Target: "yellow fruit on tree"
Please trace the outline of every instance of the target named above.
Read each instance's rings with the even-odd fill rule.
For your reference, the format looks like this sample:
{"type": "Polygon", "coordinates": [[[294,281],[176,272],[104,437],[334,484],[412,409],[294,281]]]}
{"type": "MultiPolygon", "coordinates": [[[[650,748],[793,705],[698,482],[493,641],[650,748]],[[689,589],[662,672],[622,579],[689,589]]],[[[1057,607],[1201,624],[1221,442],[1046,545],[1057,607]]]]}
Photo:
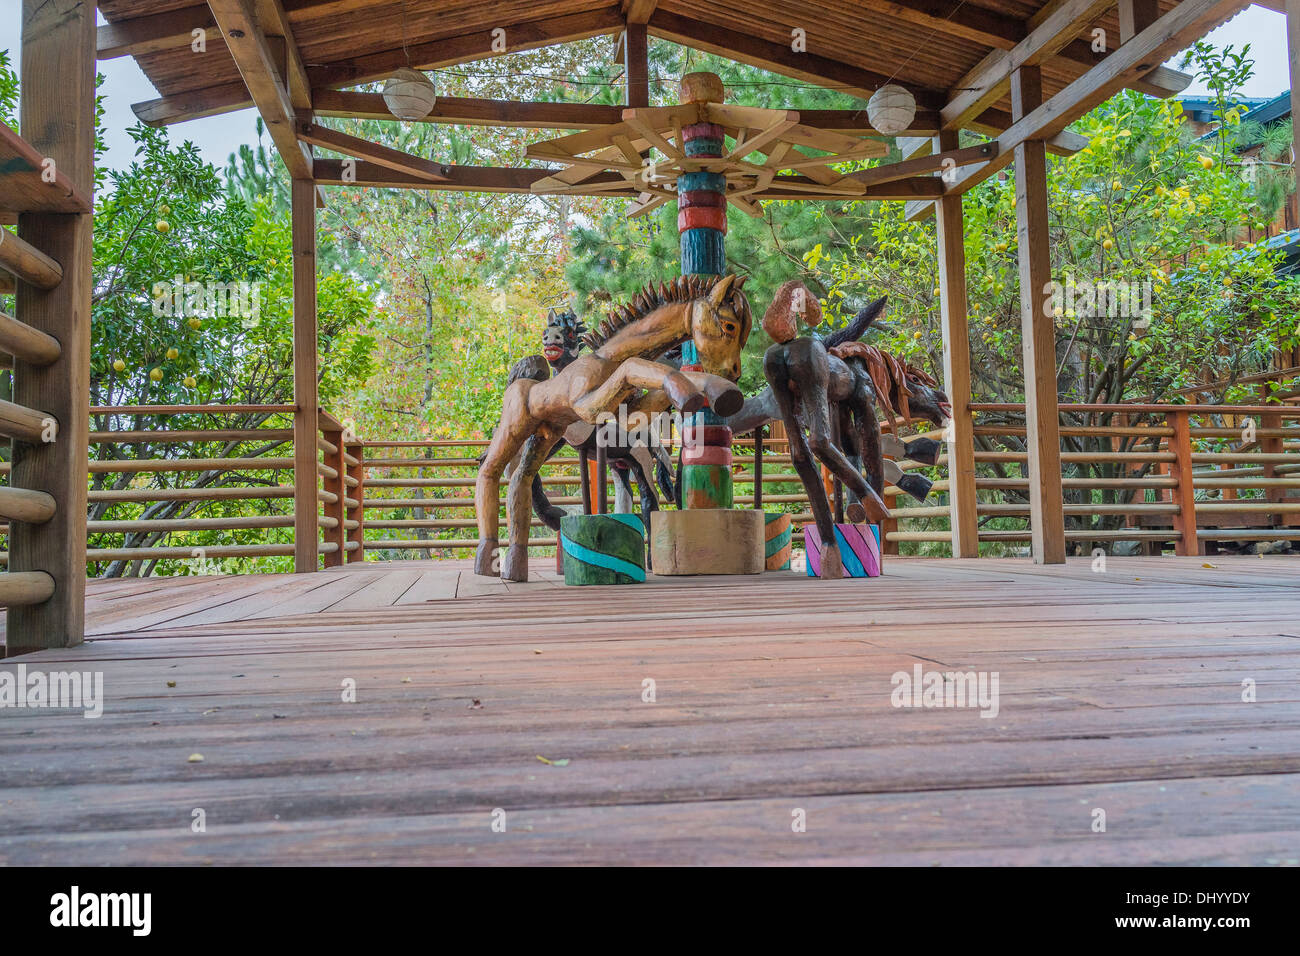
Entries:
{"type": "Polygon", "coordinates": [[[196,317],[191,317],[188,321],[189,327],[195,330],[201,329],[202,324],[201,320],[196,317]]]}
{"type": "Polygon", "coordinates": [[[1103,249],[1110,250],[1114,245],[1113,240],[1107,237],[1102,243],[1103,249]]]}
{"type": "Polygon", "coordinates": [[[163,372],[160,368],[156,367],[150,371],[149,376],[153,381],[160,381],[163,377],[163,372]]]}
{"type": "Polygon", "coordinates": [[[167,350],[166,355],[167,360],[174,360],[178,358],[179,354],[179,350],[173,347],[167,350]]]}
{"type": "Polygon", "coordinates": [[[1207,170],[1213,167],[1214,163],[1213,158],[1207,155],[1203,155],[1199,157],[1199,161],[1202,167],[1207,170]]]}
{"type": "Polygon", "coordinates": [[[196,379],[192,376],[187,376],[184,380],[184,386],[187,388],[194,388],[197,384],[196,379]]]}
{"type": "Polygon", "coordinates": [[[155,224],[155,229],[161,233],[167,233],[170,229],[170,224],[164,219],[158,219],[155,224]]]}
{"type": "Polygon", "coordinates": [[[118,372],[121,372],[125,370],[126,366],[125,362],[121,359],[116,359],[113,363],[113,369],[118,372]]]}
{"type": "Polygon", "coordinates": [[[165,216],[169,214],[171,210],[169,206],[165,203],[158,206],[158,211],[160,215],[165,216]]]}

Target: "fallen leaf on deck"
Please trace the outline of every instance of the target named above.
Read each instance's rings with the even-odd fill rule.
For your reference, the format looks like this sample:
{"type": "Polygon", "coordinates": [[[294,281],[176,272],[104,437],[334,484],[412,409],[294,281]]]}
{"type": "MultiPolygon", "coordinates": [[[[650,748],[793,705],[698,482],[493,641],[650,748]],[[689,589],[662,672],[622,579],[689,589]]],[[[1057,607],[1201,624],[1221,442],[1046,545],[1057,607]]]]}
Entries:
{"type": "Polygon", "coordinates": [[[174,688],[177,686],[176,681],[167,681],[165,685],[169,688],[174,688]]]}
{"type": "Polygon", "coordinates": [[[538,755],[536,759],[550,766],[563,767],[567,766],[571,761],[567,758],[552,760],[548,759],[542,756],[538,755]]]}
{"type": "Polygon", "coordinates": [[[204,758],[202,754],[197,753],[193,753],[188,757],[187,762],[195,763],[200,762],[204,762],[204,758]]]}

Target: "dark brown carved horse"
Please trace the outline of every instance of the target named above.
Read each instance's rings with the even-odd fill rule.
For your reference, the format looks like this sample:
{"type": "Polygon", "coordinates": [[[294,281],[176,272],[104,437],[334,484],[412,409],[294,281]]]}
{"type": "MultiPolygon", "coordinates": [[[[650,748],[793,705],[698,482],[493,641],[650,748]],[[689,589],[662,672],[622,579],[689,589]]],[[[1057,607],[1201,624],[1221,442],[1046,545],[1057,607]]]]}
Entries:
{"type": "MultiPolygon", "coordinates": [[[[848,326],[823,340],[814,334],[793,339],[796,324],[788,313],[790,300],[805,301],[805,295],[793,296],[784,287],[764,318],[764,328],[777,341],[766,353],[763,367],[770,387],[758,396],[747,400],[741,411],[727,420],[734,433],[742,434],[779,417],[786,425],[793,465],[805,487],[822,542],[834,542],[832,511],[813,456],[826,466],[849,490],[848,520],[881,522],[888,515],[882,500],[885,468],[875,407],[878,401],[893,417],[900,404],[908,411],[937,416],[939,424],[951,414],[946,397],[928,375],[856,341],[886,306],[884,296],[861,311],[848,326]]],[[[842,567],[837,549],[829,547],[823,558],[822,577],[840,577],[842,567]]],[[[937,455],[937,443],[911,444],[919,461],[937,455]]]]}

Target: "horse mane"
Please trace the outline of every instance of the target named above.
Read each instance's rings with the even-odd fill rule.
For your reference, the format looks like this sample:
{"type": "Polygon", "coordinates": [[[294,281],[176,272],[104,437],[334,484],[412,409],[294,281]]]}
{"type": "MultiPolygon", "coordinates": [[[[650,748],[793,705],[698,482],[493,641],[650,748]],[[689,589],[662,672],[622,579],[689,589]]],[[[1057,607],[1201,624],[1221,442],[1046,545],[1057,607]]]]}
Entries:
{"type": "MultiPolygon", "coordinates": [[[[724,276],[685,275],[660,284],[649,283],[628,302],[607,313],[608,317],[600,323],[599,327],[583,335],[579,340],[594,352],[622,329],[644,317],[655,310],[669,304],[690,302],[707,296],[724,276]]],[[[735,280],[733,290],[740,291],[746,277],[742,275],[735,280]]]]}
{"type": "Polygon", "coordinates": [[[862,362],[872,380],[879,402],[891,415],[911,420],[908,398],[912,390],[907,379],[913,378],[930,387],[937,387],[937,381],[925,371],[902,360],[893,354],[857,341],[848,341],[828,348],[828,353],[844,361],[856,359],[862,362]],[[892,394],[896,386],[898,390],[900,409],[893,404],[892,394]]]}

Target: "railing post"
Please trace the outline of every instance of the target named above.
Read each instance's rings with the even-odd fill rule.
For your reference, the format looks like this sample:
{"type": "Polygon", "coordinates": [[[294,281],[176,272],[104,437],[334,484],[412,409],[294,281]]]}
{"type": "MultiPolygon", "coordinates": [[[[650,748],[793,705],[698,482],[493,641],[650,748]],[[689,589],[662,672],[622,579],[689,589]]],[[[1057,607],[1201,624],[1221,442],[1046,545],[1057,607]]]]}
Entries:
{"type": "Polygon", "coordinates": [[[354,548],[347,552],[346,563],[365,561],[364,539],[365,474],[364,447],[360,440],[345,434],[355,440],[345,444],[345,461],[347,468],[347,475],[355,480],[356,484],[348,490],[348,496],[355,500],[355,504],[344,510],[345,519],[349,524],[343,537],[345,547],[355,544],[354,548]]]}
{"type": "Polygon", "coordinates": [[[1193,556],[1201,553],[1198,537],[1192,466],[1192,446],[1190,430],[1190,412],[1183,410],[1170,410],[1166,415],[1166,423],[1174,430],[1168,445],[1176,458],[1170,465],[1170,476],[1175,480],[1175,486],[1172,490],[1172,499],[1179,509],[1173,518],[1173,527],[1178,536],[1176,543],[1176,554],[1182,556],[1193,556]]]}
{"type": "MultiPolygon", "coordinates": [[[[7,430],[14,438],[10,486],[48,493],[54,501],[54,514],[41,524],[12,519],[10,530],[10,586],[37,579],[41,585],[21,596],[11,591],[7,620],[7,652],[10,656],[43,648],[74,646],[83,641],[85,612],[89,366],[92,279],[92,216],[88,213],[65,214],[22,212],[18,218],[18,236],[61,266],[61,280],[53,286],[17,276],[15,319],[58,342],[60,357],[43,367],[15,355],[12,408],[39,409],[48,418],[31,437],[7,430]]],[[[21,5],[22,38],[20,116],[22,134],[56,172],[88,196],[93,190],[96,12],[95,0],[25,0],[21,5]]]]}
{"type": "MultiPolygon", "coordinates": [[[[971,393],[970,352],[968,321],[968,297],[966,284],[962,195],[942,197],[936,204],[940,299],[944,370],[944,387],[951,401],[953,416],[947,444],[951,540],[952,557],[978,557],[978,524],[975,473],[973,421],[968,407],[971,393]]],[[[936,152],[958,146],[956,131],[943,132],[935,141],[936,152]]]]}
{"type": "Polygon", "coordinates": [[[293,364],[295,411],[294,419],[295,551],[295,572],[315,572],[319,566],[319,503],[317,490],[319,485],[317,439],[319,423],[316,287],[315,184],[309,180],[294,180],[291,186],[292,208],[293,290],[293,364]]]}
{"type": "Polygon", "coordinates": [[[899,524],[897,518],[892,515],[897,506],[897,495],[886,493],[881,497],[890,514],[880,525],[881,539],[881,550],[884,555],[899,555],[899,543],[895,540],[890,540],[890,535],[898,531],[899,524]]]}
{"type": "Polygon", "coordinates": [[[321,414],[322,488],[334,499],[324,498],[323,515],[333,523],[325,522],[321,530],[325,541],[336,546],[324,554],[325,567],[341,566],[345,559],[346,526],[347,470],[344,458],[344,444],[342,427],[336,427],[330,418],[321,414]]]}

